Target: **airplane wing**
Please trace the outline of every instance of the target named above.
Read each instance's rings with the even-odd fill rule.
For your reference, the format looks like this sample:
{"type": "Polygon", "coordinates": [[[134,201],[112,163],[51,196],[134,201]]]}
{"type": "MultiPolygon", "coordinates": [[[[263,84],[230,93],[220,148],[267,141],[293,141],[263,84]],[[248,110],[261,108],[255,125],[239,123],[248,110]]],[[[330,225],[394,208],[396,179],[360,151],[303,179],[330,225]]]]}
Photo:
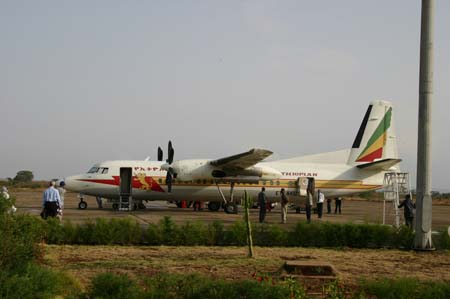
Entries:
{"type": "Polygon", "coordinates": [[[263,149],[252,149],[247,152],[211,161],[210,162],[211,165],[225,169],[233,169],[237,170],[241,169],[245,169],[263,160],[273,154],[271,151],[263,149]]]}

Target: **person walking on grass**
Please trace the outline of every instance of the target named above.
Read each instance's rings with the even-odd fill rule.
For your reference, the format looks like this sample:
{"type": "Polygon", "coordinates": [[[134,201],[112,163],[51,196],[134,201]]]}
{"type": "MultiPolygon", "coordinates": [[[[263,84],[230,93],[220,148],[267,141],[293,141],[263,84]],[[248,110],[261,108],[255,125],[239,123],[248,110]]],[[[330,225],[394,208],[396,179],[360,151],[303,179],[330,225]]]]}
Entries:
{"type": "Polygon", "coordinates": [[[56,217],[58,213],[58,209],[59,209],[61,205],[61,201],[60,196],[58,191],[55,187],[55,181],[51,181],[48,188],[44,191],[42,201],[43,212],[42,215],[45,220],[48,217],[56,217]]]}
{"type": "Polygon", "coordinates": [[[285,224],[287,219],[287,215],[288,207],[289,200],[285,193],[285,189],[283,187],[280,192],[281,194],[281,223],[285,224]]]}
{"type": "Polygon", "coordinates": [[[266,207],[267,199],[266,201],[265,189],[266,188],[262,187],[261,191],[258,195],[259,213],[259,222],[262,223],[264,222],[266,214],[266,207]]]}

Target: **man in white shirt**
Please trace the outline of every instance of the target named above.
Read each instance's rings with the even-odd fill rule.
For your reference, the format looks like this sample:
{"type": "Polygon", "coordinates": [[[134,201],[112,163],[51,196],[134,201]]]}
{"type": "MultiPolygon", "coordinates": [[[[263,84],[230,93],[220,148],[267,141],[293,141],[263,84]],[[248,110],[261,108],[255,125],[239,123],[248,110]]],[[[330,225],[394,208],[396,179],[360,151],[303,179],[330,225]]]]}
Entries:
{"type": "Polygon", "coordinates": [[[58,210],[61,206],[61,201],[60,196],[58,191],[55,187],[55,181],[51,181],[48,188],[43,192],[42,206],[44,210],[44,218],[51,217],[56,217],[58,212],[58,210]]]}
{"type": "Polygon", "coordinates": [[[317,193],[317,208],[318,218],[322,218],[323,204],[325,200],[325,196],[324,195],[321,191],[320,188],[317,193]]]}

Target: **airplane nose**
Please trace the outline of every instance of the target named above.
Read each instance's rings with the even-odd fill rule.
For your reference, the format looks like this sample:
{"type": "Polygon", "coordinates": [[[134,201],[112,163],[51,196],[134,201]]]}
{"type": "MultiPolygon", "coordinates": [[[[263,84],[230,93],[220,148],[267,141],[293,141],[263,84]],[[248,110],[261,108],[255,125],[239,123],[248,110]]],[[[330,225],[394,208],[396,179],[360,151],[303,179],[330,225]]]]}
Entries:
{"type": "Polygon", "coordinates": [[[76,176],[70,176],[64,179],[65,184],[65,188],[70,191],[74,191],[74,192],[78,191],[78,189],[77,187],[79,184],[76,178],[78,177],[76,176]]]}

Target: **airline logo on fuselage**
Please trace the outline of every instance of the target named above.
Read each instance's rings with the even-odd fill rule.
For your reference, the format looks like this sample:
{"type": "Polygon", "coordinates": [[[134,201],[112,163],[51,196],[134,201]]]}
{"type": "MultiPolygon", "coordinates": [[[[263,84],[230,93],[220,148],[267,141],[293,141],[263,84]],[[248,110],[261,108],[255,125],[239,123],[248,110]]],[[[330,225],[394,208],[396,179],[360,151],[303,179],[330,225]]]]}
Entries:
{"type": "Polygon", "coordinates": [[[312,172],[281,172],[282,175],[285,176],[303,177],[317,177],[318,175],[318,173],[312,172]]]}

